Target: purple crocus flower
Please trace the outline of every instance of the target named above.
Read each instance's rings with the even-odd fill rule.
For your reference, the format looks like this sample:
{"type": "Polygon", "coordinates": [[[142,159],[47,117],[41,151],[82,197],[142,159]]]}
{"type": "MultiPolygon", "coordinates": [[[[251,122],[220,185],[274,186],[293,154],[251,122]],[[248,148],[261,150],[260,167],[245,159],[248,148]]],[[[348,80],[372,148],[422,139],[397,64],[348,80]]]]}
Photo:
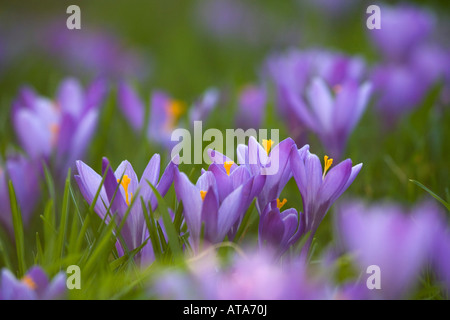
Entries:
{"type": "Polygon", "coordinates": [[[281,264],[273,260],[273,252],[266,250],[251,250],[254,252],[244,256],[235,255],[228,266],[223,266],[217,256],[213,254],[206,254],[199,258],[188,261],[188,274],[172,273],[167,273],[157,279],[153,289],[160,297],[172,299],[244,300],[266,300],[323,299],[328,297],[325,286],[313,276],[309,275],[305,265],[300,265],[288,262],[281,264]]]}
{"type": "Polygon", "coordinates": [[[242,201],[240,210],[241,214],[228,233],[228,239],[233,240],[243,218],[243,215],[249,207],[254,198],[260,194],[266,180],[266,176],[258,174],[252,174],[247,166],[234,163],[231,159],[217,151],[209,149],[208,152],[208,156],[214,162],[209,166],[208,171],[213,173],[217,183],[219,202],[222,202],[225,198],[229,196],[231,192],[240,186],[252,180],[251,189],[245,190],[246,198],[242,201]]]}
{"type": "Polygon", "coordinates": [[[61,272],[54,277],[51,282],[48,277],[42,269],[38,266],[33,266],[21,280],[18,280],[8,269],[3,269],[1,273],[0,286],[0,300],[51,300],[63,298],[66,292],[66,276],[64,272],[61,272]]]}
{"type": "Polygon", "coordinates": [[[8,157],[4,167],[0,166],[0,223],[13,235],[13,227],[9,195],[8,181],[11,180],[13,185],[17,201],[19,206],[23,221],[25,226],[29,224],[34,209],[37,201],[40,195],[39,182],[39,177],[41,173],[39,167],[39,163],[28,159],[21,155],[16,155],[8,157]]]}
{"type": "Polygon", "coordinates": [[[334,89],[334,94],[323,80],[319,78],[315,78],[306,92],[307,96],[307,102],[303,101],[299,96],[287,94],[287,98],[301,122],[309,129],[317,134],[325,148],[335,158],[340,159],[345,149],[349,137],[351,133],[361,117],[368,103],[371,90],[371,86],[368,82],[361,85],[354,81],[350,81],[343,83],[334,89]]]}
{"type": "MultiPolygon", "coordinates": [[[[317,78],[323,79],[328,86],[338,92],[343,85],[347,83],[361,83],[365,73],[365,63],[361,58],[347,56],[339,53],[316,49],[312,50],[302,51],[292,49],[284,54],[278,54],[270,56],[267,61],[266,66],[268,74],[273,80],[275,85],[277,102],[276,105],[281,115],[286,121],[288,125],[291,137],[299,144],[304,144],[306,139],[306,129],[311,130],[313,123],[310,119],[312,116],[305,115],[305,111],[304,103],[300,103],[312,81],[317,78]]],[[[347,110],[346,115],[354,111],[354,101],[347,110]]],[[[316,124],[314,132],[321,131],[321,126],[316,124]]],[[[326,114],[322,117],[328,117],[331,115],[326,114]]],[[[353,89],[354,93],[359,90],[353,89]]]]}
{"type": "MultiPolygon", "coordinates": [[[[119,224],[123,219],[134,198],[138,196],[142,199],[148,210],[148,203],[153,211],[157,208],[157,200],[149,184],[155,186],[159,193],[164,196],[172,184],[177,160],[175,159],[169,163],[159,180],[160,164],[160,156],[156,153],[149,162],[140,180],[138,180],[137,176],[131,164],[127,161],[123,161],[114,173],[109,166],[109,161],[104,157],[102,167],[103,175],[107,169],[104,185],[101,188],[100,194],[95,205],[95,212],[109,224],[112,215],[117,214],[119,224]],[[111,216],[107,216],[109,207],[111,216]],[[121,190],[115,195],[117,189],[121,190]]],[[[127,219],[121,232],[127,250],[131,251],[142,245],[149,237],[148,229],[145,222],[141,199],[134,201],[127,219]]],[[[91,204],[101,184],[102,177],[81,161],[77,161],[78,174],[75,178],[79,186],[81,192],[88,203],[91,204]]],[[[154,254],[152,246],[149,241],[135,257],[141,260],[141,264],[151,263],[154,259],[154,254]]],[[[120,256],[124,255],[126,251],[121,242],[118,240],[116,247],[120,256]]]]}
{"type": "Polygon", "coordinates": [[[202,224],[204,222],[204,235],[206,240],[211,243],[220,243],[229,232],[231,237],[236,233],[236,225],[240,220],[250,204],[255,195],[261,190],[264,180],[250,176],[245,167],[238,166],[231,161],[227,161],[224,165],[211,164],[210,168],[202,173],[195,185],[190,182],[188,177],[182,172],[176,171],[175,176],[175,191],[179,200],[181,200],[183,204],[185,218],[191,237],[194,250],[197,250],[199,243],[202,224]]]}
{"type": "Polygon", "coordinates": [[[437,208],[431,204],[424,204],[417,206],[409,212],[394,204],[384,204],[367,206],[360,202],[350,202],[339,207],[338,226],[344,247],[354,254],[356,261],[361,273],[365,274],[368,267],[372,265],[379,266],[381,273],[381,290],[371,290],[370,296],[374,298],[391,299],[397,299],[406,297],[418,279],[419,273],[431,257],[435,235],[441,228],[442,223],[437,208]]]}
{"type": "Polygon", "coordinates": [[[57,175],[64,177],[68,168],[73,166],[76,160],[82,158],[95,130],[100,107],[106,92],[106,83],[102,80],[95,81],[85,92],[77,80],[70,78],[61,83],[54,100],[39,96],[32,89],[24,88],[15,102],[13,112],[13,124],[20,143],[23,148],[32,159],[43,159],[49,162],[54,156],[57,175]]]}
{"type": "MultiPolygon", "coordinates": [[[[182,115],[186,112],[187,107],[184,102],[171,98],[168,94],[162,91],[156,90],[151,94],[150,109],[150,116],[147,135],[149,139],[162,145],[169,149],[176,143],[170,139],[173,131],[184,124],[180,121],[182,115]]],[[[144,128],[145,102],[142,101],[134,89],[127,82],[121,82],[118,95],[120,108],[134,130],[139,131],[144,128]]],[[[218,101],[218,93],[216,89],[208,89],[205,93],[194,105],[190,115],[191,120],[204,120],[216,105],[218,101]]]]}
{"type": "Polygon", "coordinates": [[[404,5],[395,7],[382,6],[382,16],[381,29],[370,30],[370,34],[377,47],[389,61],[403,62],[414,49],[426,41],[433,31],[435,23],[435,19],[433,15],[422,9],[411,6],[404,5]]]}
{"type": "Polygon", "coordinates": [[[294,145],[290,154],[290,164],[293,175],[302,197],[303,207],[305,218],[305,233],[310,232],[308,241],[302,253],[305,258],[314,235],[319,225],[332,205],[352,183],[361,169],[362,164],[352,166],[352,161],[348,158],[330,169],[334,159],[329,159],[327,155],[324,158],[324,170],[319,159],[315,154],[310,153],[308,144],[298,150],[294,145]]]}
{"type": "Polygon", "coordinates": [[[196,121],[205,121],[209,116],[212,111],[216,108],[220,98],[220,93],[218,89],[214,88],[208,88],[204,93],[193,105],[190,109],[189,116],[191,126],[196,121]]]}
{"type": "Polygon", "coordinates": [[[257,208],[260,215],[268,203],[279,198],[284,187],[292,176],[292,173],[289,161],[289,156],[292,146],[295,145],[294,141],[289,137],[273,147],[274,141],[270,140],[263,140],[263,145],[260,145],[254,137],[250,136],[248,146],[243,145],[239,145],[237,149],[238,163],[245,165],[253,176],[260,175],[266,175],[265,185],[257,197],[257,208]]]}
{"type": "Polygon", "coordinates": [[[282,202],[278,199],[267,204],[260,218],[259,229],[259,241],[260,247],[264,247],[266,245],[276,248],[277,254],[280,256],[304,234],[305,223],[304,219],[305,215],[300,212],[300,214],[293,208],[286,209],[281,213],[281,209],[287,201],[285,198],[282,202]]]}
{"type": "Polygon", "coordinates": [[[236,117],[236,123],[239,128],[246,130],[251,128],[255,129],[259,129],[263,120],[264,114],[264,110],[266,106],[266,90],[261,86],[249,85],[244,88],[240,93],[238,102],[239,110],[236,117]]]}

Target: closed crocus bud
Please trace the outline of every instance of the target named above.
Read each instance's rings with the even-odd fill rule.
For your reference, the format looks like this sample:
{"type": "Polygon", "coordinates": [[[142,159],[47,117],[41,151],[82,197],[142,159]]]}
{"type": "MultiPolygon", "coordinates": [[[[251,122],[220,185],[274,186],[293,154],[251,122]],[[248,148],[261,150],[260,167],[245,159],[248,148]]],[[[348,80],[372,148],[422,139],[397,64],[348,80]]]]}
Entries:
{"type": "Polygon", "coordinates": [[[281,200],[277,199],[267,204],[267,205],[260,217],[259,230],[259,243],[261,248],[267,246],[277,251],[277,255],[281,255],[303,235],[304,231],[304,221],[299,223],[299,216],[304,220],[304,216],[302,213],[298,214],[294,208],[290,208],[283,211],[281,210],[287,201],[286,199],[281,200]]]}

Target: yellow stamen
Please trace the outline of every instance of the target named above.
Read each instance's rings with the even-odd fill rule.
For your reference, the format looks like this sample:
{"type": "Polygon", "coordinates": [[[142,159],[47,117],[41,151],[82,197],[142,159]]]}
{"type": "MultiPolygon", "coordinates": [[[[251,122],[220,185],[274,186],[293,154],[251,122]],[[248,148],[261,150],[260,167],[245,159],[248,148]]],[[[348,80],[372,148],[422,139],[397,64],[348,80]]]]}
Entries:
{"type": "MultiPolygon", "coordinates": [[[[129,195],[128,188],[131,181],[131,179],[127,176],[129,175],[124,175],[121,182],[121,186],[124,188],[126,201],[126,202],[128,206],[131,200],[132,200],[133,195],[130,191],[130,198],[129,195]]],[[[120,179],[117,179],[118,184],[120,181],[120,179]]]]}
{"type": "Polygon", "coordinates": [[[224,164],[224,166],[226,170],[228,176],[230,175],[230,171],[232,166],[234,163],[233,161],[226,161],[224,164]]]}
{"type": "Polygon", "coordinates": [[[264,139],[262,141],[263,146],[269,156],[269,154],[270,150],[274,142],[273,140],[269,139],[270,140],[264,139]]]}
{"type": "Polygon", "coordinates": [[[286,204],[287,200],[285,197],[281,202],[278,198],[277,201],[277,208],[280,209],[286,204]]]}
{"type": "Polygon", "coordinates": [[[202,200],[203,201],[204,200],[207,193],[207,191],[205,191],[201,190],[200,193],[202,200]]]}
{"type": "Polygon", "coordinates": [[[333,159],[328,157],[329,156],[324,156],[324,168],[323,177],[325,177],[326,173],[331,166],[333,162],[333,159]]]}
{"type": "Polygon", "coordinates": [[[176,125],[178,121],[186,109],[186,105],[181,101],[177,100],[170,100],[166,106],[166,112],[168,117],[167,118],[166,127],[168,130],[172,130],[176,125]]]}
{"type": "Polygon", "coordinates": [[[31,277],[27,275],[23,278],[22,278],[21,282],[27,286],[29,288],[33,290],[36,290],[37,286],[36,284],[31,277]]]}

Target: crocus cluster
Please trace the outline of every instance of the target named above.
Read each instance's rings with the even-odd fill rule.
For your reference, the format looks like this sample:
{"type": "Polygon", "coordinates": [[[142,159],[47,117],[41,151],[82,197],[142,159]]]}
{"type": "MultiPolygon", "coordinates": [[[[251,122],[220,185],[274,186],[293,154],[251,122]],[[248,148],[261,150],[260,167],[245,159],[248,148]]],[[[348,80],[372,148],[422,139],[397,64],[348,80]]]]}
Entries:
{"type": "Polygon", "coordinates": [[[307,51],[292,50],[287,53],[272,56],[268,59],[267,66],[269,74],[274,80],[277,96],[277,105],[281,114],[286,120],[289,125],[291,135],[298,143],[304,143],[306,131],[312,132],[316,134],[329,154],[335,158],[341,158],[345,150],[348,139],[362,115],[369,101],[372,86],[367,82],[362,82],[365,72],[365,65],[362,59],[358,57],[348,57],[338,53],[315,50],[307,51]]]}
{"type": "Polygon", "coordinates": [[[123,242],[118,239],[116,245],[119,257],[143,245],[144,245],[135,258],[143,264],[152,263],[155,257],[152,245],[149,240],[149,233],[145,221],[142,204],[146,207],[147,212],[154,211],[157,207],[156,197],[151,187],[154,186],[163,197],[173,183],[176,158],[168,164],[160,179],[160,156],[156,153],[150,160],[140,179],[139,180],[131,164],[127,161],[123,161],[114,173],[107,158],[103,158],[102,173],[106,177],[102,186],[102,176],[81,161],[77,161],[77,169],[78,173],[75,177],[81,192],[88,203],[92,205],[98,190],[101,190],[95,206],[95,211],[105,223],[110,223],[113,217],[117,217],[116,224],[124,223],[121,232],[123,242]],[[129,209],[129,216],[124,220],[126,214],[129,209]]]}
{"type": "Polygon", "coordinates": [[[421,104],[424,100],[431,87],[440,81],[445,83],[443,95],[448,91],[449,72],[448,67],[450,60],[450,51],[431,39],[435,32],[436,18],[429,12],[416,7],[403,5],[395,7],[384,6],[383,11],[383,25],[381,29],[371,30],[370,34],[374,44],[383,57],[383,62],[374,67],[371,77],[374,87],[376,98],[375,106],[383,118],[383,123],[389,126],[393,125],[404,115],[409,113],[421,104]]]}

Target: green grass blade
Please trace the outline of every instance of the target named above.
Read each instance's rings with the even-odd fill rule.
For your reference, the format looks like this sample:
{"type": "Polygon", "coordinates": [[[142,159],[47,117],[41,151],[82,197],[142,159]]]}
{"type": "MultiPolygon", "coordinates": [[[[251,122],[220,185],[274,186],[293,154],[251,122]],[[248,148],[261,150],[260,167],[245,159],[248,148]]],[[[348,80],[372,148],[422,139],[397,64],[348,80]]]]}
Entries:
{"type": "Polygon", "coordinates": [[[26,269],[25,254],[25,245],[23,225],[22,217],[18,205],[12,181],[9,181],[9,190],[10,202],[14,232],[17,253],[19,277],[23,277],[25,273],[26,269]]]}
{"type": "Polygon", "coordinates": [[[435,193],[425,186],[416,180],[410,179],[411,183],[412,182],[424,190],[428,193],[434,198],[442,204],[450,211],[450,204],[448,203],[440,197],[435,193]]]}

